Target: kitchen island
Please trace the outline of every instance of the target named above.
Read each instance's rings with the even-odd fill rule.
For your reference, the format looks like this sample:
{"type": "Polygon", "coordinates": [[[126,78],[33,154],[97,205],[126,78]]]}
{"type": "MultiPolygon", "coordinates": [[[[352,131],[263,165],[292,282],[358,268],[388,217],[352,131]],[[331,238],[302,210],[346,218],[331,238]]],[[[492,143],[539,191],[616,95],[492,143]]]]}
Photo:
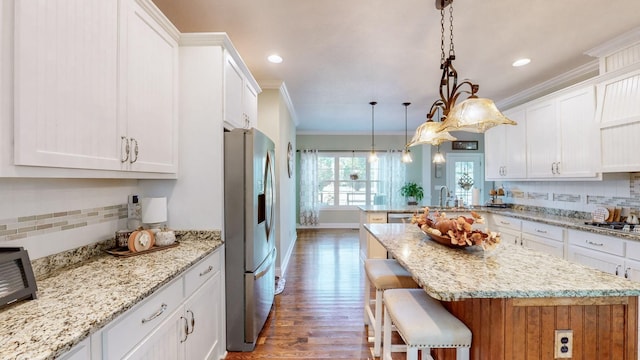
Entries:
{"type": "MultiPolygon", "coordinates": [[[[524,248],[503,243],[491,252],[474,251],[467,249],[452,249],[429,240],[414,224],[366,224],[365,228],[394,257],[410,272],[418,284],[431,296],[442,301],[446,308],[464,322],[473,332],[471,359],[554,359],[555,330],[573,330],[572,359],[636,359],[638,350],[638,296],[640,292],[640,284],[581,265],[524,248]]],[[[434,353],[437,359],[456,359],[453,350],[439,350],[434,353]]]]}

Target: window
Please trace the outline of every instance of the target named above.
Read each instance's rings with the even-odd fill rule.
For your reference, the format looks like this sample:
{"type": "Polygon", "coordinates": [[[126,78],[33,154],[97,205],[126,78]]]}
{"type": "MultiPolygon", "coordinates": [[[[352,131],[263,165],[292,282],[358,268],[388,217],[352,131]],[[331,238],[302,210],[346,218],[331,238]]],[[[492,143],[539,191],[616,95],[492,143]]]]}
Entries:
{"type": "Polygon", "coordinates": [[[368,153],[357,152],[351,153],[327,153],[318,154],[318,183],[319,187],[318,198],[319,203],[325,206],[357,206],[372,205],[380,194],[379,162],[371,164],[367,161],[368,153]]]}

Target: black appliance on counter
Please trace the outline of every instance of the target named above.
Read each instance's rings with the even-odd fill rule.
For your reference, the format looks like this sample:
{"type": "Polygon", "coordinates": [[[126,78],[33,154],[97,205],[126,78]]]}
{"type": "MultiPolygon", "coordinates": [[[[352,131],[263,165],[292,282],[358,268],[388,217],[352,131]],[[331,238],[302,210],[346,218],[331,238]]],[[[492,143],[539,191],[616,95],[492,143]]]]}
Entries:
{"type": "Polygon", "coordinates": [[[27,251],[20,247],[0,247],[0,309],[21,300],[28,299],[36,299],[37,286],[27,251]]]}

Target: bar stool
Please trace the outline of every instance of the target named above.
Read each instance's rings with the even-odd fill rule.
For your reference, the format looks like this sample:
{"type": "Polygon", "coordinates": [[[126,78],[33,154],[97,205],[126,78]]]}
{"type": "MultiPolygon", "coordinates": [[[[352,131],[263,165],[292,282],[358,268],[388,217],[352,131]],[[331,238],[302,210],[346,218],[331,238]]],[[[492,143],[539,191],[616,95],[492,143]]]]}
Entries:
{"type": "Polygon", "coordinates": [[[384,292],[385,308],[383,354],[382,360],[392,360],[391,352],[397,352],[396,347],[392,348],[391,340],[392,324],[395,325],[395,329],[400,335],[406,344],[407,360],[418,360],[418,350],[422,351],[422,359],[433,359],[429,353],[431,348],[456,348],[456,360],[468,360],[470,356],[470,349],[472,338],[471,332],[465,324],[446,310],[440,302],[432,298],[423,289],[391,289],[384,292]]]}
{"type": "Polygon", "coordinates": [[[373,339],[369,338],[369,342],[373,341],[373,355],[377,357],[380,356],[382,341],[383,293],[386,289],[409,288],[418,288],[418,286],[412,278],[409,272],[400,265],[396,260],[390,259],[365,259],[365,270],[366,274],[365,283],[365,293],[364,316],[365,324],[369,325],[369,329],[373,328],[373,339]],[[376,288],[375,300],[371,300],[371,284],[376,288]],[[373,303],[375,307],[375,316],[371,306],[373,303]]]}

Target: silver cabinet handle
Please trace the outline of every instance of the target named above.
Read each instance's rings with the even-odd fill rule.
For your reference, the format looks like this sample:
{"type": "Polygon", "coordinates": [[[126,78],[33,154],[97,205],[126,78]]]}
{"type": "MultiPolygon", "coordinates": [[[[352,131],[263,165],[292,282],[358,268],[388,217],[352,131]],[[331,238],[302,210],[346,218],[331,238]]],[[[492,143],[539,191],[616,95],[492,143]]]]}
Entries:
{"type": "Polygon", "coordinates": [[[126,136],[121,136],[121,151],[122,149],[122,145],[124,142],[124,158],[121,157],[121,163],[124,163],[128,161],[130,153],[130,145],[128,140],[126,136]]]}
{"type": "Polygon", "coordinates": [[[629,271],[632,269],[629,267],[628,266],[625,270],[625,271],[624,275],[625,279],[629,279],[629,271]]]}
{"type": "Polygon", "coordinates": [[[547,234],[547,231],[536,229],[535,231],[539,233],[546,234],[547,234]]]}
{"type": "Polygon", "coordinates": [[[587,240],[586,239],[586,243],[590,245],[596,246],[600,246],[598,247],[605,245],[602,243],[597,243],[587,240]]]}
{"type": "Polygon", "coordinates": [[[559,168],[560,162],[557,162],[556,165],[556,174],[560,174],[560,172],[559,168]]]}
{"type": "Polygon", "coordinates": [[[132,164],[136,162],[138,160],[139,148],[137,140],[135,138],[131,138],[131,142],[135,144],[134,147],[133,153],[135,154],[135,160],[132,155],[131,158],[130,163],[132,164]]]}
{"type": "Polygon", "coordinates": [[[501,224],[506,225],[510,225],[510,222],[502,221],[503,220],[499,221],[501,224]]]}
{"type": "Polygon", "coordinates": [[[151,321],[155,319],[161,315],[167,308],[167,305],[163,303],[161,306],[161,308],[155,313],[148,318],[143,318],[142,321],[143,324],[151,321]]]}
{"type": "Polygon", "coordinates": [[[619,274],[619,270],[621,266],[622,265],[617,265],[615,269],[615,275],[618,276],[619,274]]]}
{"type": "Polygon", "coordinates": [[[191,322],[190,320],[191,328],[191,332],[190,330],[189,332],[187,327],[187,334],[189,334],[193,333],[195,325],[195,318],[194,313],[190,310],[186,310],[188,311],[186,312],[191,314],[191,322]]]}
{"type": "Polygon", "coordinates": [[[213,266],[211,264],[209,267],[199,274],[199,276],[203,276],[209,273],[213,270],[213,266]]]}
{"type": "Polygon", "coordinates": [[[184,339],[181,339],[180,342],[182,343],[186,342],[187,339],[189,334],[188,327],[188,321],[185,317],[181,316],[181,319],[184,320],[184,339]]]}

